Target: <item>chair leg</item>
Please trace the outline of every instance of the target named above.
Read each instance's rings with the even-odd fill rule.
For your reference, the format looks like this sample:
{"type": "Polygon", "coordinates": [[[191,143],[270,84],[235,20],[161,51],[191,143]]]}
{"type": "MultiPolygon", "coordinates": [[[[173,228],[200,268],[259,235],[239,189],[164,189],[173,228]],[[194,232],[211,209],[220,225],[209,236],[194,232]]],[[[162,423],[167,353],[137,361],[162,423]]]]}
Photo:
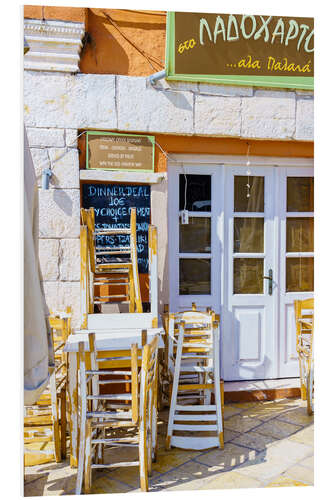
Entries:
{"type": "Polygon", "coordinates": [[[152,387],[149,392],[148,399],[148,421],[147,444],[147,450],[148,472],[148,476],[150,476],[152,472],[152,466],[153,444],[153,407],[154,401],[152,387]]]}
{"type": "MultiPolygon", "coordinates": [[[[147,430],[147,402],[148,396],[146,392],[140,393],[140,412],[139,437],[139,461],[140,479],[140,483],[141,491],[146,492],[148,491],[148,461],[147,430]]],[[[145,381],[146,374],[144,374],[141,380],[141,384],[145,385],[146,379],[145,381]]]]}
{"type": "Polygon", "coordinates": [[[147,433],[146,422],[142,420],[140,426],[139,449],[140,476],[140,486],[142,492],[148,492],[148,460],[147,433]]]}
{"type": "Polygon", "coordinates": [[[61,391],[60,397],[61,403],[60,407],[61,409],[61,456],[64,460],[66,457],[66,386],[64,386],[61,391]]]}
{"type": "Polygon", "coordinates": [[[158,405],[158,393],[159,395],[158,379],[156,378],[153,391],[153,404],[152,425],[152,461],[156,463],[157,457],[158,442],[157,437],[157,427],[158,405]]]}
{"type": "Polygon", "coordinates": [[[60,434],[59,421],[57,420],[56,419],[53,423],[54,446],[55,450],[55,460],[57,463],[61,462],[61,449],[60,434]]]}
{"type": "Polygon", "coordinates": [[[85,452],[84,475],[84,488],[85,494],[89,494],[91,490],[92,475],[91,462],[91,456],[92,434],[92,429],[91,420],[89,419],[86,423],[86,431],[85,448],[85,452]]]}

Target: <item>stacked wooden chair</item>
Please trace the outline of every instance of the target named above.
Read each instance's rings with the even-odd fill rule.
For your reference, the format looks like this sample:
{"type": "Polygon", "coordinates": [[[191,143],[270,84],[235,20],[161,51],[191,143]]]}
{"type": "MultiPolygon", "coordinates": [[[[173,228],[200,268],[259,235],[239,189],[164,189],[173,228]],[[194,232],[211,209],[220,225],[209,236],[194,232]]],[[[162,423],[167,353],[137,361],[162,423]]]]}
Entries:
{"type": "Polygon", "coordinates": [[[172,382],[172,388],[169,417],[166,441],[166,450],[172,446],[181,448],[199,450],[214,447],[224,448],[223,427],[223,398],[221,394],[219,359],[219,320],[212,311],[198,312],[194,306],[192,310],[174,314],[169,314],[168,323],[168,367],[172,382]]]}
{"type": "Polygon", "coordinates": [[[24,425],[24,466],[35,465],[52,461],[61,462],[62,459],[66,458],[66,401],[67,379],[67,358],[63,350],[64,345],[71,330],[71,308],[69,307],[65,312],[55,313],[50,315],[49,320],[53,345],[55,365],[50,370],[50,377],[48,386],[39,399],[34,405],[29,406],[25,406],[24,425]],[[50,442],[54,445],[50,447],[50,442]]]}
{"type": "Polygon", "coordinates": [[[91,308],[90,313],[94,312],[94,308],[104,304],[129,303],[129,312],[142,312],[142,305],[138,269],[136,237],[136,208],[131,208],[129,228],[97,229],[95,225],[94,208],[81,209],[81,259],[82,263],[81,274],[81,286],[87,275],[91,272],[91,283],[85,283],[86,291],[91,297],[91,308]],[[107,288],[107,294],[101,294],[107,288]]]}
{"type": "Polygon", "coordinates": [[[152,462],[156,457],[157,427],[157,370],[158,336],[154,337],[152,341],[141,349],[135,344],[127,351],[112,351],[108,357],[102,357],[106,353],[97,353],[95,333],[89,333],[89,353],[84,353],[84,344],[80,343],[79,349],[80,367],[80,439],[76,494],[80,494],[84,482],[84,492],[88,494],[91,490],[92,478],[92,469],[101,468],[115,468],[125,466],[138,466],[140,473],[140,485],[142,491],[148,491],[148,475],[151,471],[152,462]],[[122,446],[129,447],[134,447],[138,449],[138,460],[130,462],[120,462],[117,458],[117,452],[122,446]],[[117,389],[108,394],[102,389],[109,384],[117,384],[117,389]],[[118,385],[122,384],[130,384],[130,392],[123,391],[119,392],[118,385]],[[111,462],[105,464],[105,457],[107,453],[112,456],[111,462]]]}
{"type": "Polygon", "coordinates": [[[296,325],[296,349],[298,354],[300,374],[301,398],[307,401],[307,410],[309,415],[313,413],[313,344],[314,322],[314,301],[313,297],[308,299],[294,301],[294,306],[296,325]]]}

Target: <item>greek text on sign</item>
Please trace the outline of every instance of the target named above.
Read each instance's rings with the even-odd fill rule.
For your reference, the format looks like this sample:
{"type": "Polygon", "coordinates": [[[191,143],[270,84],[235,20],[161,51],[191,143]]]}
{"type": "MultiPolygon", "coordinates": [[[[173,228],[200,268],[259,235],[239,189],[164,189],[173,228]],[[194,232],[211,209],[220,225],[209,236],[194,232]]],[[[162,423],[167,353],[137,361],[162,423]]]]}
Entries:
{"type": "Polygon", "coordinates": [[[87,168],[92,169],[102,169],[149,172],[154,170],[154,137],[150,136],[132,135],[117,134],[113,133],[91,131],[87,133],[87,168]]]}
{"type": "Polygon", "coordinates": [[[297,18],[269,16],[179,12],[170,12],[168,16],[167,49],[167,78],[177,80],[204,81],[255,85],[306,88],[313,88],[314,64],[314,18],[297,18]]]}

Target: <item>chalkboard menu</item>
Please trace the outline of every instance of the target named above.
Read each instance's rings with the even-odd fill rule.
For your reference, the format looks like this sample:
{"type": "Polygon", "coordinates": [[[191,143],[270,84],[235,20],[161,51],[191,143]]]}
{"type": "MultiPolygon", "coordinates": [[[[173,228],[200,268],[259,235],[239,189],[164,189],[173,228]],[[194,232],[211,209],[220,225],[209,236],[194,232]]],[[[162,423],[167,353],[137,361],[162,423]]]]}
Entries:
{"type": "Polygon", "coordinates": [[[154,144],[155,138],[152,136],[121,134],[106,132],[88,131],[86,134],[87,145],[86,150],[87,154],[86,161],[88,169],[96,169],[149,172],[154,170],[154,144]]]}
{"type": "Polygon", "coordinates": [[[167,12],[167,78],[173,80],[198,81],[244,85],[313,89],[314,65],[314,18],[268,16],[264,15],[238,15],[234,14],[185,12],[167,12]]]}
{"type": "MultiPolygon", "coordinates": [[[[93,206],[95,214],[95,225],[96,229],[122,228],[130,228],[130,210],[132,207],[136,208],[137,222],[137,245],[138,265],[139,273],[148,273],[149,269],[148,258],[148,229],[150,222],[150,185],[135,185],[97,184],[86,183],[82,185],[82,206],[87,209],[93,206]]],[[[125,246],[129,244],[129,235],[119,235],[115,236],[102,236],[95,242],[99,245],[113,247],[125,246]]]]}

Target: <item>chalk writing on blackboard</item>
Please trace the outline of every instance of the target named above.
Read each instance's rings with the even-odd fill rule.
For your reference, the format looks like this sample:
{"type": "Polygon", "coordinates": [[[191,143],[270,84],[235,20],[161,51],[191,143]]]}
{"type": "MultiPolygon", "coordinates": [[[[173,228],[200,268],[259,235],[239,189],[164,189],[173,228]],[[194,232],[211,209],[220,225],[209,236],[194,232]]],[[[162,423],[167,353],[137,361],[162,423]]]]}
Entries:
{"type": "MultiPolygon", "coordinates": [[[[136,208],[137,220],[137,249],[139,273],[148,273],[148,230],[150,222],[150,185],[123,185],[101,184],[82,184],[82,202],[83,208],[88,208],[93,207],[95,214],[95,225],[96,229],[120,228],[130,228],[130,210],[132,207],[136,208]]],[[[96,245],[115,247],[125,246],[129,245],[129,235],[104,235],[96,237],[96,245]]]]}

